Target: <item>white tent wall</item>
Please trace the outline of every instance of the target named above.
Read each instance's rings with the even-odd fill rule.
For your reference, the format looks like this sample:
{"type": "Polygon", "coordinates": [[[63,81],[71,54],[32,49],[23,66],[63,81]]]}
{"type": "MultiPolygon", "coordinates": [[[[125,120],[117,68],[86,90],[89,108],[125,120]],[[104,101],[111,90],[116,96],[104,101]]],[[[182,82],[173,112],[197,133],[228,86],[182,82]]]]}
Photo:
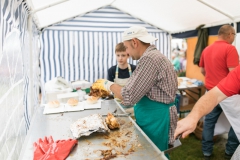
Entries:
{"type": "MultiPolygon", "coordinates": [[[[170,59],[170,39],[169,34],[133,17],[109,6],[105,7],[97,10],[61,23],[47,28],[42,32],[41,39],[42,48],[41,51],[41,78],[42,84],[58,76],[64,77],[67,81],[80,80],[86,80],[93,82],[100,78],[107,78],[107,69],[116,64],[115,51],[115,45],[121,41],[123,31],[134,25],[138,25],[146,27],[149,33],[158,38],[158,41],[154,42],[157,48],[170,59]]],[[[136,64],[136,61],[129,60],[131,64],[136,64]]]]}
{"type": "Polygon", "coordinates": [[[2,0],[0,4],[0,21],[1,19],[0,28],[0,99],[0,115],[1,119],[0,124],[0,160],[11,159],[18,159],[22,146],[29,128],[31,119],[35,108],[39,105],[38,101],[39,85],[37,84],[39,77],[36,66],[31,66],[32,62],[39,60],[37,46],[38,33],[35,26],[33,24],[32,32],[29,34],[27,26],[29,14],[27,5],[20,0],[2,0]],[[31,40],[33,51],[30,51],[29,43],[31,40]],[[30,73],[31,71],[34,78],[30,79],[30,73]],[[29,35],[34,35],[33,38],[29,40],[29,35]],[[32,96],[32,99],[28,98],[32,96]]]}
{"type": "Polygon", "coordinates": [[[177,33],[192,30],[202,24],[205,24],[205,27],[215,26],[227,23],[239,22],[240,20],[239,0],[231,0],[230,3],[225,0],[182,0],[178,1],[174,0],[130,0],[132,1],[126,0],[68,0],[26,0],[32,3],[32,7],[36,12],[35,16],[37,24],[39,28],[45,28],[50,25],[61,22],[72,17],[83,14],[106,5],[110,5],[146,22],[166,31],[170,33],[177,33]],[[57,3],[61,4],[53,5],[57,3]]]}

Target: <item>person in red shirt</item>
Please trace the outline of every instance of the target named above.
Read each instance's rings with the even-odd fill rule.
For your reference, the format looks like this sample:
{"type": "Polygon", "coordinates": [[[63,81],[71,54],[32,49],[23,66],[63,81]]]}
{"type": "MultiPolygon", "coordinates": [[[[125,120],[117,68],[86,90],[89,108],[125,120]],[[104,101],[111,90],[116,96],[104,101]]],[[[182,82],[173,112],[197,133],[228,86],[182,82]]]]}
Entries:
{"type": "MultiPolygon", "coordinates": [[[[223,25],[218,32],[218,40],[211,45],[205,48],[202,53],[199,66],[200,66],[202,74],[205,76],[205,86],[208,91],[217,85],[222,79],[226,77],[231,70],[235,68],[239,64],[238,59],[239,59],[237,51],[235,47],[231,45],[234,40],[235,36],[235,32],[234,28],[230,25],[223,25]]],[[[205,159],[210,159],[213,149],[213,136],[216,123],[222,111],[220,104],[217,104],[215,108],[207,115],[206,114],[203,127],[202,140],[202,149],[205,159]]],[[[237,147],[239,143],[238,139],[237,139],[236,135],[231,127],[229,131],[227,144],[226,145],[225,155],[229,157],[233,154],[237,147]]]]}
{"type": "MultiPolygon", "coordinates": [[[[187,117],[179,121],[178,120],[176,131],[175,129],[174,138],[177,138],[180,134],[182,138],[184,138],[195,130],[198,122],[200,118],[209,113],[213,110],[215,106],[228,97],[232,96],[233,95],[240,94],[240,66],[239,66],[229,73],[227,77],[226,77],[218,83],[218,85],[213,88],[199,99],[187,117]]],[[[240,145],[236,151],[240,151],[240,145]]],[[[238,112],[234,113],[237,114],[234,116],[238,116],[238,112]]],[[[234,154],[232,158],[236,156],[234,154]]],[[[228,107],[231,108],[231,106],[228,107]]]]}

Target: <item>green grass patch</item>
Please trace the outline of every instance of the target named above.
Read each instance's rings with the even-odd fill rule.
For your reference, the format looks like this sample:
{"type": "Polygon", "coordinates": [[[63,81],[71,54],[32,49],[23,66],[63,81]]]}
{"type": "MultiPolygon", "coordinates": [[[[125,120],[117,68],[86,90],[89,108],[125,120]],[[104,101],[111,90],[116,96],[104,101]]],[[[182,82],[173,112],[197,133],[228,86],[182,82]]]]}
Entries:
{"type": "MultiPolygon", "coordinates": [[[[204,158],[202,152],[201,144],[201,140],[197,139],[194,134],[190,134],[188,138],[182,139],[181,138],[182,145],[174,150],[170,153],[170,159],[173,160],[203,160],[204,158]]],[[[213,148],[213,153],[211,157],[211,160],[224,160],[225,148],[226,139],[220,136],[219,137],[216,141],[213,148]]]]}

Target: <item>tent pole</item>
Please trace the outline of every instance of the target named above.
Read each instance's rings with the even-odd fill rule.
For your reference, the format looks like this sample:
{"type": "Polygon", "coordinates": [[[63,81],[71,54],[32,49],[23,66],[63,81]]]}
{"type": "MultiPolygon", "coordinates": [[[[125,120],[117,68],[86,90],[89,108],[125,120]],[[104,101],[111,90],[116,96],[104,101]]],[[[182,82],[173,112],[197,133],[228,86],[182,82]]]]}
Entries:
{"type": "Polygon", "coordinates": [[[34,107],[33,98],[34,100],[33,95],[33,90],[34,86],[33,79],[33,54],[32,39],[33,35],[32,30],[32,14],[30,14],[28,18],[28,24],[27,22],[28,28],[28,30],[27,28],[29,35],[29,56],[28,54],[29,60],[29,85],[28,89],[29,89],[28,95],[29,99],[28,97],[29,106],[30,106],[28,111],[30,114],[28,115],[32,115],[33,111],[33,105],[34,107]]]}
{"type": "Polygon", "coordinates": [[[58,1],[54,3],[49,4],[45,6],[44,6],[32,11],[31,14],[33,14],[37,12],[45,9],[48,8],[52,7],[59,4],[63,3],[67,1],[70,1],[68,0],[62,0],[58,1]]]}
{"type": "MultiPolygon", "coordinates": [[[[55,2],[56,3],[49,4],[45,6],[41,7],[30,12],[30,14],[32,17],[39,30],[40,30],[39,23],[39,21],[37,15],[34,15],[35,13],[45,9],[48,8],[52,7],[59,4],[63,3],[67,1],[70,1],[68,0],[62,0],[55,2]]],[[[33,6],[32,1],[33,0],[28,0],[26,1],[29,7],[30,5],[32,7],[33,6]]]]}

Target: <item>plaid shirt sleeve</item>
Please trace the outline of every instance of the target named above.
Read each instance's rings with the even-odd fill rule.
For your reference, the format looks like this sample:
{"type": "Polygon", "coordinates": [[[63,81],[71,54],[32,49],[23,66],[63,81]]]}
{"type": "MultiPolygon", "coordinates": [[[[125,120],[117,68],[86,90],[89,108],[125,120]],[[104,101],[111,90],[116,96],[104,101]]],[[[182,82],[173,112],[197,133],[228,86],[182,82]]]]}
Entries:
{"type": "Polygon", "coordinates": [[[142,97],[148,93],[156,82],[157,77],[158,75],[156,66],[153,61],[152,58],[145,56],[140,59],[136,69],[135,70],[129,80],[128,84],[124,87],[122,88],[121,93],[123,97],[123,105],[128,106],[133,105],[139,101],[142,97]]]}
{"type": "Polygon", "coordinates": [[[174,137],[174,133],[177,126],[178,117],[177,112],[176,106],[173,106],[169,108],[170,115],[170,119],[169,134],[169,144],[172,145],[173,145],[175,140],[174,137]]]}

